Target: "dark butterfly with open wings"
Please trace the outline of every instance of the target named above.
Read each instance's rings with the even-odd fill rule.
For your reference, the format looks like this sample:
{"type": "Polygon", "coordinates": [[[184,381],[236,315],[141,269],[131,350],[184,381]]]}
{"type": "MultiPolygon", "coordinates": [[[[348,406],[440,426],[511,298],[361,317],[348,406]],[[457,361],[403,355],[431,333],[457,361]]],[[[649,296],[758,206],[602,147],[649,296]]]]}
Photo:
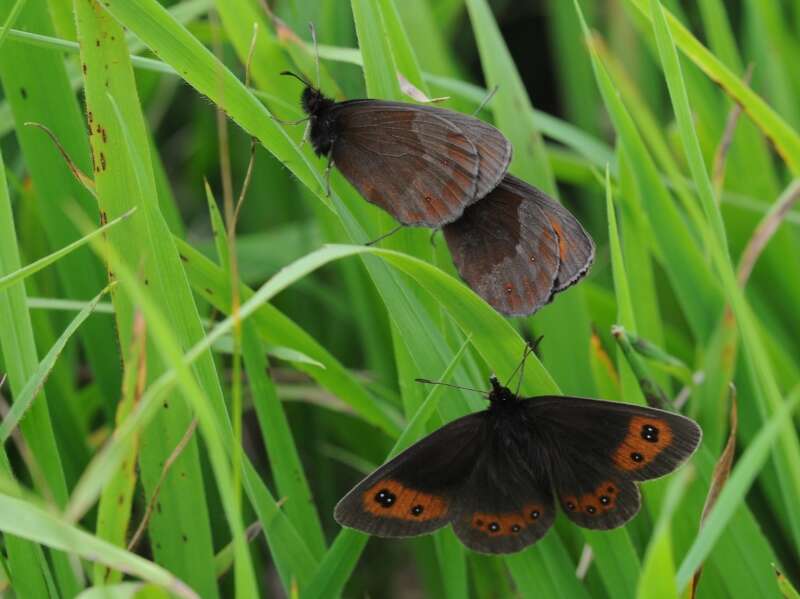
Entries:
{"type": "Polygon", "coordinates": [[[559,396],[521,397],[491,378],[488,409],[454,420],[413,445],[361,481],[335,507],[335,518],[339,524],[381,537],[409,537],[429,533],[450,523],[464,546],[483,553],[509,553],[519,551],[542,538],[554,522],[557,504],[576,525],[592,529],[612,529],[627,523],[641,508],[637,482],[660,477],[674,471],[695,452],[703,434],[696,422],[677,414],[652,408],[598,400],[559,396]]]}
{"type": "Polygon", "coordinates": [[[302,106],[310,121],[310,139],[317,155],[328,157],[329,167],[335,165],[364,198],[385,210],[404,225],[442,228],[458,271],[471,288],[502,314],[528,316],[587,273],[595,255],[592,239],[570,212],[541,191],[506,173],[513,153],[511,144],[496,128],[471,116],[432,106],[367,99],[337,102],[327,97],[303,77],[287,72],[303,81],[302,106]]]}

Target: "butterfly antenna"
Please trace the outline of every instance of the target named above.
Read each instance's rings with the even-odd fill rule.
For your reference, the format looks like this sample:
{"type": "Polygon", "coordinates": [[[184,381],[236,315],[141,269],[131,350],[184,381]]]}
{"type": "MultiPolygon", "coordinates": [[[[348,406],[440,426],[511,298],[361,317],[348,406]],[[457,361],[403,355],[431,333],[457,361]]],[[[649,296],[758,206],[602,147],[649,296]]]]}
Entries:
{"type": "Polygon", "coordinates": [[[515,395],[519,396],[519,390],[520,392],[522,382],[524,379],[524,367],[528,356],[532,350],[530,344],[526,344],[521,361],[511,374],[508,380],[509,385],[518,371],[520,372],[515,391],[515,395]]]}
{"type": "Polygon", "coordinates": [[[532,341],[527,341],[523,352],[523,356],[521,361],[509,377],[508,382],[510,384],[517,372],[520,371],[520,375],[517,384],[515,395],[519,395],[519,393],[524,376],[524,368],[526,360],[531,353],[535,353],[544,335],[542,335],[532,341]]]}
{"type": "Polygon", "coordinates": [[[286,70],[288,71],[281,71],[280,75],[293,77],[297,79],[305,85],[314,88],[315,86],[306,78],[302,75],[286,70]]]}
{"type": "Polygon", "coordinates": [[[371,241],[364,244],[367,246],[372,246],[387,238],[391,236],[403,228],[404,225],[400,224],[395,227],[388,232],[371,241]]]}
{"type": "Polygon", "coordinates": [[[497,92],[499,88],[499,85],[495,85],[492,89],[481,102],[478,106],[473,113],[473,116],[478,114],[489,102],[494,96],[497,92]]]}
{"type": "Polygon", "coordinates": [[[437,385],[441,385],[457,389],[475,392],[488,397],[489,393],[486,391],[468,387],[456,385],[440,381],[435,381],[427,379],[421,378],[416,378],[415,382],[426,384],[437,385]]]}
{"type": "Polygon", "coordinates": [[[320,88],[321,86],[320,61],[318,44],[316,32],[313,22],[309,22],[309,26],[313,44],[315,60],[317,87],[320,88]]]}

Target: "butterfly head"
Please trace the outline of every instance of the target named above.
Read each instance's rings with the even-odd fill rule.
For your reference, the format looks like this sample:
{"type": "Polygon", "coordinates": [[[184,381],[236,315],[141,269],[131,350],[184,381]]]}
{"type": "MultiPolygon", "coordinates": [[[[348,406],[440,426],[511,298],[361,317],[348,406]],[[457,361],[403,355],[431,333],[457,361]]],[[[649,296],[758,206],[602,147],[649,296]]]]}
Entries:
{"type": "Polygon", "coordinates": [[[332,106],[335,102],[331,99],[326,97],[311,81],[301,74],[296,73],[289,71],[282,71],[281,75],[293,77],[299,80],[305,87],[301,96],[301,104],[304,112],[310,116],[314,117],[332,106]]]}
{"type": "Polygon", "coordinates": [[[506,387],[500,384],[496,376],[492,374],[490,381],[492,388],[489,394],[488,398],[492,405],[507,405],[515,402],[519,400],[519,396],[506,387]]]}
{"type": "Polygon", "coordinates": [[[327,97],[317,88],[307,84],[301,96],[301,102],[304,112],[312,117],[316,116],[325,111],[333,105],[334,101],[327,97]]]}

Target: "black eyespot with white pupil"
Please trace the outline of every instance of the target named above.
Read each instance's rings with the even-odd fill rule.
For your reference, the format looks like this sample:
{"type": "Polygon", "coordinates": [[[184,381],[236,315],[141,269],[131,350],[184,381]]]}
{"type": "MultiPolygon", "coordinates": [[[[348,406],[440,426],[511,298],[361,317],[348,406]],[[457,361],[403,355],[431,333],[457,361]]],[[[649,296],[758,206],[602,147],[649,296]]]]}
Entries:
{"type": "Polygon", "coordinates": [[[512,532],[517,533],[521,530],[521,526],[518,524],[514,524],[511,528],[512,532]]]}
{"type": "Polygon", "coordinates": [[[641,437],[645,440],[649,442],[654,443],[658,442],[659,438],[659,431],[656,427],[649,424],[645,424],[642,428],[641,433],[641,437]]]}
{"type": "Polygon", "coordinates": [[[498,532],[500,529],[500,525],[496,522],[492,522],[488,525],[488,529],[492,532],[498,532]]]}
{"type": "Polygon", "coordinates": [[[635,462],[641,462],[643,459],[643,455],[637,452],[632,452],[630,455],[631,459],[635,462]]]}
{"type": "Polygon", "coordinates": [[[424,509],[422,505],[415,505],[411,510],[412,515],[417,516],[421,515],[424,509]]]}
{"type": "Polygon", "coordinates": [[[573,511],[575,508],[576,507],[574,503],[572,502],[567,502],[566,504],[566,508],[570,511],[573,511]]]}
{"type": "Polygon", "coordinates": [[[596,512],[596,508],[593,506],[588,506],[586,509],[587,512],[591,514],[593,514],[596,512]]]}
{"type": "Polygon", "coordinates": [[[380,489],[374,497],[375,502],[385,508],[388,508],[392,506],[396,500],[396,495],[388,489],[380,489]]]}
{"type": "Polygon", "coordinates": [[[537,510],[533,510],[530,514],[531,519],[536,520],[534,519],[538,519],[540,515],[540,512],[537,510]]]}
{"type": "Polygon", "coordinates": [[[610,501],[609,497],[605,495],[601,495],[599,499],[600,501],[603,505],[607,505],[610,501]]]}

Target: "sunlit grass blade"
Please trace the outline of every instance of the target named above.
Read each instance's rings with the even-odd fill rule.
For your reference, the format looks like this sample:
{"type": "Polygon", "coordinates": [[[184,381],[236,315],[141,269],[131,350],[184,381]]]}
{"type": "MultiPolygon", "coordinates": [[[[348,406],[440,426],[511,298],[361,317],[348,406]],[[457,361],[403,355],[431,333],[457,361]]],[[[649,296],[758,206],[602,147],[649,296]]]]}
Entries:
{"type": "MultiPolygon", "coordinates": [[[[758,95],[706,48],[702,45],[693,34],[668,11],[666,18],[671,34],[681,51],[713,80],[723,87],[730,96],[744,106],[750,117],[774,143],[794,175],[800,175],[800,135],[758,95]]],[[[628,0],[628,2],[637,8],[645,18],[651,18],[647,0],[628,0]]]]}
{"type": "MultiPolygon", "coordinates": [[[[698,143],[678,57],[660,0],[651,0],[651,17],[661,60],[677,120],[684,149],[700,200],[709,223],[713,239],[708,248],[728,296],[742,336],[744,353],[756,391],[756,399],[764,422],[781,404],[781,393],[772,365],[757,329],[755,317],[736,280],[729,254],[726,231],[698,143]]],[[[784,431],[781,435],[776,454],[776,461],[782,473],[779,478],[785,508],[796,545],[800,547],[800,516],[793,508],[796,498],[800,496],[800,439],[791,431],[784,431]]]]}
{"type": "Polygon", "coordinates": [[[77,599],[168,599],[170,595],[168,591],[159,586],[133,582],[118,583],[120,584],[99,586],[88,588],[75,598],[77,599]]]}
{"type": "Polygon", "coordinates": [[[177,596],[193,599],[200,597],[183,582],[161,567],[127,551],[99,539],[65,522],[49,512],[20,499],[0,493],[0,531],[23,537],[61,551],[69,552],[91,561],[98,561],[168,589],[177,596]]]}
{"type": "MultiPolygon", "coordinates": [[[[706,261],[686,229],[682,216],[677,210],[627,110],[616,92],[615,87],[590,42],[589,48],[596,80],[605,104],[627,156],[644,202],[642,207],[630,206],[633,211],[643,210],[647,216],[661,257],[670,256],[663,264],[681,306],[696,336],[703,339],[710,333],[723,303],[719,287],[711,277],[705,265],[706,261]]],[[[590,41],[588,29],[585,22],[581,21],[585,38],[590,41]]]]}
{"type": "MultiPolygon", "coordinates": [[[[295,323],[269,303],[262,305],[252,316],[261,338],[268,342],[290,347],[299,351],[324,365],[324,370],[297,363],[296,366],[351,406],[359,416],[393,436],[401,429],[396,421],[378,408],[370,395],[332,354],[295,323]]],[[[175,239],[188,279],[195,290],[216,308],[226,314],[230,314],[230,296],[227,278],[222,270],[185,242],[175,239]]],[[[241,290],[241,299],[246,300],[253,296],[253,291],[244,285],[241,290]]]]}
{"type": "Polygon", "coordinates": [[[16,398],[11,410],[0,424],[0,445],[4,444],[13,430],[14,430],[30,408],[33,402],[41,390],[56,361],[67,343],[93,311],[94,307],[108,291],[108,286],[90,302],[72,321],[39,364],[33,376],[29,379],[16,398]]]}
{"type": "Polygon", "coordinates": [[[53,264],[75,250],[91,242],[94,238],[105,234],[111,228],[124,221],[133,214],[136,208],[133,208],[84,236],[64,247],[26,266],[3,275],[0,279],[0,290],[3,290],[53,264]]]}
{"type": "Polygon", "coordinates": [[[715,505],[677,571],[678,588],[683,589],[688,585],[694,573],[707,557],[731,520],[767,459],[773,444],[777,441],[781,429],[789,428],[793,420],[793,414],[800,403],[800,389],[797,388],[785,399],[782,408],[775,413],[743,452],[733,469],[727,483],[720,493],[715,505]]]}
{"type": "Polygon", "coordinates": [[[7,14],[5,20],[0,27],[0,46],[1,48],[9,31],[24,7],[27,0],[15,0],[14,4],[11,6],[11,10],[7,14]]]}
{"type": "MultiPolygon", "coordinates": [[[[4,323],[0,330],[0,349],[8,376],[4,376],[5,384],[11,387],[12,395],[17,395],[35,370],[38,359],[31,322],[25,299],[26,295],[24,285],[18,284],[0,292],[0,322],[4,323]]],[[[19,593],[30,593],[34,596],[50,593],[47,583],[52,584],[52,573],[41,548],[25,540],[4,534],[8,557],[2,562],[9,572],[9,579],[19,593]]],[[[48,407],[43,394],[38,405],[34,406],[31,416],[23,425],[23,432],[30,441],[35,459],[47,469],[49,481],[61,500],[65,500],[66,490],[53,436],[48,407]]],[[[20,268],[20,259],[16,232],[6,179],[5,164],[0,153],[0,272],[13,271],[20,268]]],[[[78,586],[70,572],[65,556],[55,555],[56,565],[64,577],[60,582],[65,590],[78,591],[78,586]]],[[[14,474],[4,446],[0,445],[0,473],[5,478],[13,479],[14,474]]]]}
{"type": "Polygon", "coordinates": [[[186,400],[193,409],[207,444],[211,462],[214,469],[223,504],[235,539],[238,544],[237,551],[237,567],[242,569],[237,576],[237,587],[244,596],[253,596],[256,588],[242,524],[240,510],[233,497],[230,468],[219,430],[225,425],[216,421],[210,403],[187,367],[183,363],[181,350],[163,314],[138,281],[136,276],[111,248],[106,248],[106,255],[112,268],[134,305],[138,306],[147,320],[152,337],[165,362],[175,366],[177,381],[186,400]]]}
{"type": "MultiPolygon", "coordinates": [[[[259,340],[257,330],[252,321],[248,320],[234,327],[234,335],[241,334],[241,347],[255,410],[267,450],[273,474],[276,480],[279,494],[286,503],[284,511],[315,557],[320,558],[325,549],[325,543],[320,522],[290,428],[274,386],[268,374],[268,364],[259,340]]],[[[231,281],[231,258],[226,227],[210,189],[206,183],[206,191],[214,240],[220,262],[228,275],[230,290],[239,281],[231,281]]],[[[234,434],[235,441],[241,444],[241,439],[234,434]]]]}
{"type": "MultiPolygon", "coordinates": [[[[16,138],[39,206],[36,239],[43,235],[47,251],[40,255],[68,245],[81,235],[70,220],[64,217],[65,205],[77,204],[89,219],[97,224],[98,214],[96,201],[86,189],[75,179],[50,139],[37,129],[23,125],[29,122],[41,123],[54,133],[67,153],[82,172],[91,173],[91,166],[86,121],[72,86],[63,57],[60,53],[19,43],[8,36],[0,52],[0,82],[3,88],[4,101],[10,106],[16,138]]],[[[79,332],[78,336],[105,397],[114,397],[119,391],[120,372],[118,354],[112,330],[89,318],[79,332]]],[[[107,284],[107,273],[88,248],[80,248],[55,264],[56,279],[63,295],[70,299],[89,299],[107,284]]],[[[50,4],[29,0],[15,22],[17,28],[50,36],[56,33],[50,4]]],[[[21,236],[23,248],[30,252],[34,243],[32,235],[21,236]]],[[[0,21],[5,16],[14,3],[4,2],[0,4],[0,21]]],[[[67,0],[58,4],[71,5],[67,0]]],[[[108,405],[103,408],[112,413],[108,405]]]]}
{"type": "MultiPolygon", "coordinates": [[[[139,447],[139,439],[137,434],[130,442],[126,457],[119,469],[107,483],[99,500],[96,530],[97,537],[124,548],[128,540],[128,533],[135,490],[138,478],[136,469],[139,447]]],[[[122,393],[117,408],[115,421],[118,427],[135,407],[141,396],[146,380],[146,343],[147,339],[146,322],[140,313],[134,320],[133,346],[129,353],[130,359],[124,370],[122,393]]],[[[121,572],[107,568],[96,562],[93,574],[93,580],[96,585],[112,585],[122,580],[121,572]]]]}
{"type": "Polygon", "coordinates": [[[639,599],[667,599],[678,596],[678,590],[676,584],[671,525],[682,496],[686,492],[689,480],[692,475],[692,469],[687,467],[676,474],[670,482],[666,492],[664,501],[644,558],[636,596],[639,599]]]}

